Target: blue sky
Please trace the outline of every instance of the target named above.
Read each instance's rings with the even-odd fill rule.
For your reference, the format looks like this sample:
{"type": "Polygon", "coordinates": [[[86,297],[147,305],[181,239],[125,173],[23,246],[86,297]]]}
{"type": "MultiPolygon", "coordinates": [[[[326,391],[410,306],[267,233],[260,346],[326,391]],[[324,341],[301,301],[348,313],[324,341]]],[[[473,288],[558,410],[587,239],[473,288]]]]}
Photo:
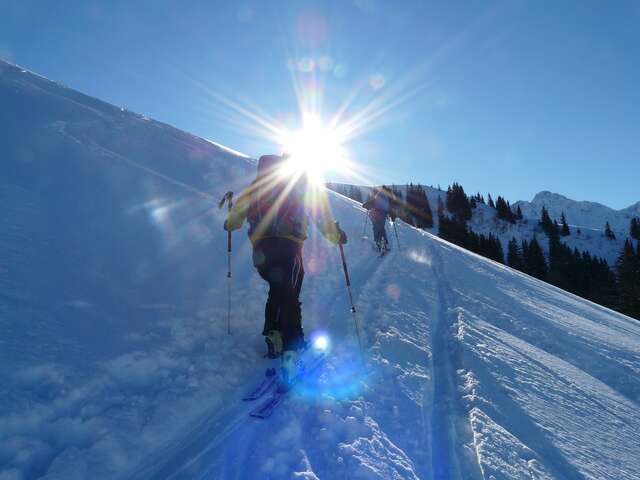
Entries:
{"type": "Polygon", "coordinates": [[[351,156],[370,181],[403,183],[409,181],[445,186],[457,180],[470,192],[501,194],[512,200],[529,199],[540,190],[551,190],[579,200],[589,199],[620,209],[640,200],[640,8],[638,1],[545,1],[389,2],[381,0],[220,2],[210,1],[75,1],[45,2],[0,0],[0,56],[76,89],[255,156],[279,150],[275,141],[265,136],[255,117],[295,128],[300,108],[296,91],[315,92],[316,106],[327,119],[344,107],[344,121],[360,116],[365,120],[346,145],[351,156]]]}

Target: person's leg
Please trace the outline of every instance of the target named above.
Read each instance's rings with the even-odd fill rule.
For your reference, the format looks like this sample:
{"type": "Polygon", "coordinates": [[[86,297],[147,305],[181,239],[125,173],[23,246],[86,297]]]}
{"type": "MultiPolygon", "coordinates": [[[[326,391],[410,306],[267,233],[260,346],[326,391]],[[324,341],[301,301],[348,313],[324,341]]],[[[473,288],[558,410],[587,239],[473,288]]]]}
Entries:
{"type": "Polygon", "coordinates": [[[371,222],[372,229],[373,233],[373,239],[375,244],[377,244],[378,238],[377,239],[378,232],[376,226],[376,219],[375,210],[372,209],[367,212],[367,214],[371,222]]]}
{"type": "Polygon", "coordinates": [[[272,239],[264,239],[259,241],[254,245],[253,256],[253,262],[259,274],[269,285],[269,290],[265,308],[265,320],[262,334],[266,336],[271,330],[280,330],[279,322],[279,318],[281,299],[279,298],[280,292],[278,285],[279,276],[276,271],[277,265],[273,265],[277,259],[277,246],[272,239]]]}
{"type": "Polygon", "coordinates": [[[304,277],[304,272],[302,256],[302,245],[296,242],[288,240],[283,240],[281,251],[287,253],[286,258],[282,258],[282,263],[283,269],[286,273],[286,280],[282,283],[280,292],[282,297],[280,316],[280,324],[283,337],[283,350],[298,350],[304,346],[304,335],[301,322],[301,305],[299,298],[304,277]]]}
{"type": "Polygon", "coordinates": [[[373,223],[372,224],[373,229],[374,243],[377,245],[379,245],[381,234],[380,236],[380,231],[377,225],[373,223]]]}
{"type": "Polygon", "coordinates": [[[385,233],[384,224],[384,219],[376,218],[374,225],[375,233],[374,235],[376,245],[380,251],[384,244],[384,237],[385,233]]]}

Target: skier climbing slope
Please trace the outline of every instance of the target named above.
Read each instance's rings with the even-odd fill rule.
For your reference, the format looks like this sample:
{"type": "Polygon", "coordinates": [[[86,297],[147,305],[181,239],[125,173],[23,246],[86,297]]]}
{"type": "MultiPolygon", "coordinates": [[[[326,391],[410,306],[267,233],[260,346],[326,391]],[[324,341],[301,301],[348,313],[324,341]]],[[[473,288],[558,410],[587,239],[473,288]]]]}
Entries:
{"type": "Polygon", "coordinates": [[[285,158],[274,155],[265,155],[259,159],[256,178],[249,188],[241,194],[224,224],[226,230],[239,229],[246,218],[249,223],[249,234],[253,247],[253,263],[261,277],[269,284],[269,292],[265,308],[265,322],[263,330],[268,348],[268,356],[272,358],[282,356],[282,379],[286,385],[297,375],[298,356],[306,347],[302,325],[301,304],[299,300],[304,274],[302,246],[307,236],[307,221],[311,217],[325,237],[335,244],[346,244],[347,236],[337,225],[331,216],[324,191],[308,182],[305,174],[284,169],[285,158]]]}
{"type": "Polygon", "coordinates": [[[390,217],[393,223],[396,218],[397,200],[392,191],[388,188],[384,186],[379,189],[374,189],[371,196],[367,201],[363,203],[363,207],[368,211],[367,215],[371,222],[373,230],[374,242],[379,252],[383,254],[390,250],[389,243],[385,226],[387,217],[390,217]]]}

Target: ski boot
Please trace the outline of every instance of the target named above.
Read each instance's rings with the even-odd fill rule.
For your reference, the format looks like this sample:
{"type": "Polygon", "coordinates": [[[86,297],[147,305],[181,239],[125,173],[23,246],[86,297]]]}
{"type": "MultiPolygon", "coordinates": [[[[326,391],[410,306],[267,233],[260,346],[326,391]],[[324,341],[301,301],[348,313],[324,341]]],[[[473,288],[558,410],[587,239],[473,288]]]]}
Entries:
{"type": "Polygon", "coordinates": [[[281,380],[279,388],[282,391],[288,391],[291,387],[293,382],[302,372],[302,363],[300,359],[300,353],[295,350],[287,350],[282,353],[281,374],[281,380]]]}
{"type": "Polygon", "coordinates": [[[283,347],[282,336],[280,331],[276,330],[270,330],[265,337],[265,343],[266,341],[268,351],[266,356],[271,359],[277,358],[282,355],[283,347]]]}

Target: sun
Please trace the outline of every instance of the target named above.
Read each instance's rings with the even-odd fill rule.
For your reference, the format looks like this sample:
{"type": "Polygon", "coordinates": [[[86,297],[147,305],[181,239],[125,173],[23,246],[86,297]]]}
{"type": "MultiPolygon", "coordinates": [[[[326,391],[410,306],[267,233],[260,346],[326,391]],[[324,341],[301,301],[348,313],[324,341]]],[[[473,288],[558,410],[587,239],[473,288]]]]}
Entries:
{"type": "Polygon", "coordinates": [[[303,116],[302,126],[299,130],[291,132],[285,132],[280,140],[282,150],[289,156],[285,167],[288,174],[293,172],[307,175],[312,182],[320,184],[324,182],[325,173],[331,171],[340,171],[345,169],[347,153],[344,144],[346,139],[340,128],[333,127],[324,123],[320,117],[316,115],[309,114],[303,116]]]}

